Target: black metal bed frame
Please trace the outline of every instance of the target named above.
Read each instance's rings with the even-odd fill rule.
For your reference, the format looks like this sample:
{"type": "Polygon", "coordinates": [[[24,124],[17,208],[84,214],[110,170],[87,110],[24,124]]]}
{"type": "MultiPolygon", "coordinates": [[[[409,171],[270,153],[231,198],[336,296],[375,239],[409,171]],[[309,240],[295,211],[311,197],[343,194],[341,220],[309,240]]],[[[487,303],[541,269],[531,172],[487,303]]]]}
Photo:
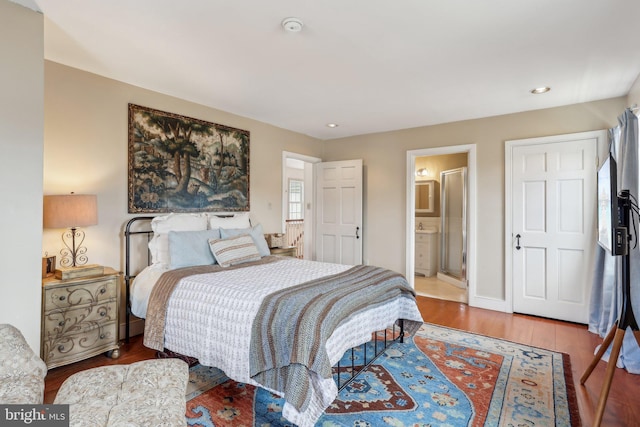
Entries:
{"type": "MultiPolygon", "coordinates": [[[[151,238],[154,232],[150,229],[141,231],[132,231],[132,226],[137,222],[141,222],[146,221],[148,225],[154,217],[150,216],[141,216],[130,219],[126,224],[124,233],[125,239],[125,273],[124,275],[125,285],[126,305],[125,342],[129,344],[130,336],[130,322],[131,314],[130,287],[133,280],[136,276],[136,274],[132,274],[131,267],[131,236],[136,235],[145,235],[147,239],[147,245],[151,238]]],[[[147,248],[147,265],[149,265],[151,260],[149,252],[147,248]]]]}
{"type": "MultiPolygon", "coordinates": [[[[350,363],[343,365],[339,360],[333,369],[339,391],[348,386],[362,372],[372,365],[377,358],[396,342],[404,343],[404,325],[402,319],[398,320],[398,325],[394,324],[391,328],[372,333],[372,341],[350,349],[346,354],[350,351],[350,363]],[[343,383],[342,377],[344,373],[349,373],[343,383]]],[[[126,309],[125,342],[129,344],[130,336],[130,324],[131,314],[130,287],[137,274],[132,273],[131,256],[131,236],[141,235],[146,236],[147,245],[154,233],[151,229],[137,230],[132,230],[135,224],[140,222],[149,225],[154,216],[139,216],[131,219],[126,224],[124,233],[125,239],[125,272],[124,277],[125,283],[126,309]]],[[[150,254],[147,248],[147,266],[151,260],[150,254]]]]}
{"type": "Polygon", "coordinates": [[[339,392],[345,388],[358,377],[358,375],[368,369],[375,361],[380,356],[392,345],[397,342],[404,343],[404,327],[402,319],[399,319],[399,326],[393,325],[391,329],[387,329],[373,333],[373,355],[368,359],[368,343],[365,343],[360,346],[354,347],[346,351],[351,353],[350,356],[351,363],[347,366],[342,366],[340,360],[333,368],[339,392]],[[356,363],[358,353],[362,355],[362,364],[356,363]],[[345,371],[349,373],[343,384],[341,376],[345,371]],[[379,340],[379,335],[382,335],[383,340],[379,340]]]}

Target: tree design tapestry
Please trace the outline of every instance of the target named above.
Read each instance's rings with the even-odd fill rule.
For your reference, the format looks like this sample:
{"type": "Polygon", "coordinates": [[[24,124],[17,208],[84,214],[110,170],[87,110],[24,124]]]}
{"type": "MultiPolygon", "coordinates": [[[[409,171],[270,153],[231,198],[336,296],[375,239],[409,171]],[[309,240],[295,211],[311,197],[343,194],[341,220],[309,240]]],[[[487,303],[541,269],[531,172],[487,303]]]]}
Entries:
{"type": "Polygon", "coordinates": [[[247,131],[136,105],[129,104],[129,127],[128,144],[129,172],[128,183],[129,213],[199,212],[204,211],[228,212],[233,211],[249,211],[249,153],[250,137],[247,131]]]}

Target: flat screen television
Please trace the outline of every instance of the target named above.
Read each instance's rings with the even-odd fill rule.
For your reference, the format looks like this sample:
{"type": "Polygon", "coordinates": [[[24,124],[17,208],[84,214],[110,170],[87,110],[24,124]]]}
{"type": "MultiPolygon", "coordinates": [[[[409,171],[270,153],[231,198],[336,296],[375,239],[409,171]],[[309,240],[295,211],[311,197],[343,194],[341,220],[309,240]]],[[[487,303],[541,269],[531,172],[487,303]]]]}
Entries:
{"type": "Polygon", "coordinates": [[[618,204],[617,179],[617,165],[615,160],[610,154],[599,169],[597,174],[598,190],[598,209],[597,213],[598,233],[598,243],[613,255],[624,255],[624,249],[620,238],[621,228],[618,204]]]}

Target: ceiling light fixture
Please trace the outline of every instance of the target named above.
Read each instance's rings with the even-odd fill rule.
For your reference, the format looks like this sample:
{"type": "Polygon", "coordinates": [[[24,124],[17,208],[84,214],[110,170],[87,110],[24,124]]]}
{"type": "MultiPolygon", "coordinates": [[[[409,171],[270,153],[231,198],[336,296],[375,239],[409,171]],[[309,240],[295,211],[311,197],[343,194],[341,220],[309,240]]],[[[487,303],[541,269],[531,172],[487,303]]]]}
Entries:
{"type": "Polygon", "coordinates": [[[300,32],[303,28],[304,25],[302,21],[298,18],[293,17],[284,18],[281,24],[285,31],[294,33],[296,32],[300,32]]]}
{"type": "Polygon", "coordinates": [[[328,127],[331,128],[337,128],[339,125],[335,123],[329,123],[325,125],[328,127]]]}
{"type": "Polygon", "coordinates": [[[542,94],[550,91],[551,89],[550,87],[544,86],[546,87],[541,87],[535,88],[530,91],[533,94],[542,94]]]}

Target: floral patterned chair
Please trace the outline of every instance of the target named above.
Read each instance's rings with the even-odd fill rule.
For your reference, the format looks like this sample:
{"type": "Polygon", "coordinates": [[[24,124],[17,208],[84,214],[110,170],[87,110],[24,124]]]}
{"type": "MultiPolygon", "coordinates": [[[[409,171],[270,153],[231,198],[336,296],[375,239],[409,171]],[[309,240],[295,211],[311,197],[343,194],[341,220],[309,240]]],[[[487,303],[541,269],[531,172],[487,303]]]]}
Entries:
{"type": "MultiPolygon", "coordinates": [[[[117,426],[186,426],[186,390],[189,373],[187,363],[179,359],[157,359],[142,361],[126,365],[112,365],[94,368],[73,374],[64,381],[57,393],[54,404],[70,404],[70,427],[117,426]]],[[[47,371],[46,364],[33,352],[18,329],[8,324],[0,324],[0,404],[43,404],[45,378],[47,371]]]]}
{"type": "Polygon", "coordinates": [[[0,324],[0,404],[42,404],[44,395],[44,381],[47,371],[46,365],[32,350],[19,330],[10,324],[0,324]]]}

